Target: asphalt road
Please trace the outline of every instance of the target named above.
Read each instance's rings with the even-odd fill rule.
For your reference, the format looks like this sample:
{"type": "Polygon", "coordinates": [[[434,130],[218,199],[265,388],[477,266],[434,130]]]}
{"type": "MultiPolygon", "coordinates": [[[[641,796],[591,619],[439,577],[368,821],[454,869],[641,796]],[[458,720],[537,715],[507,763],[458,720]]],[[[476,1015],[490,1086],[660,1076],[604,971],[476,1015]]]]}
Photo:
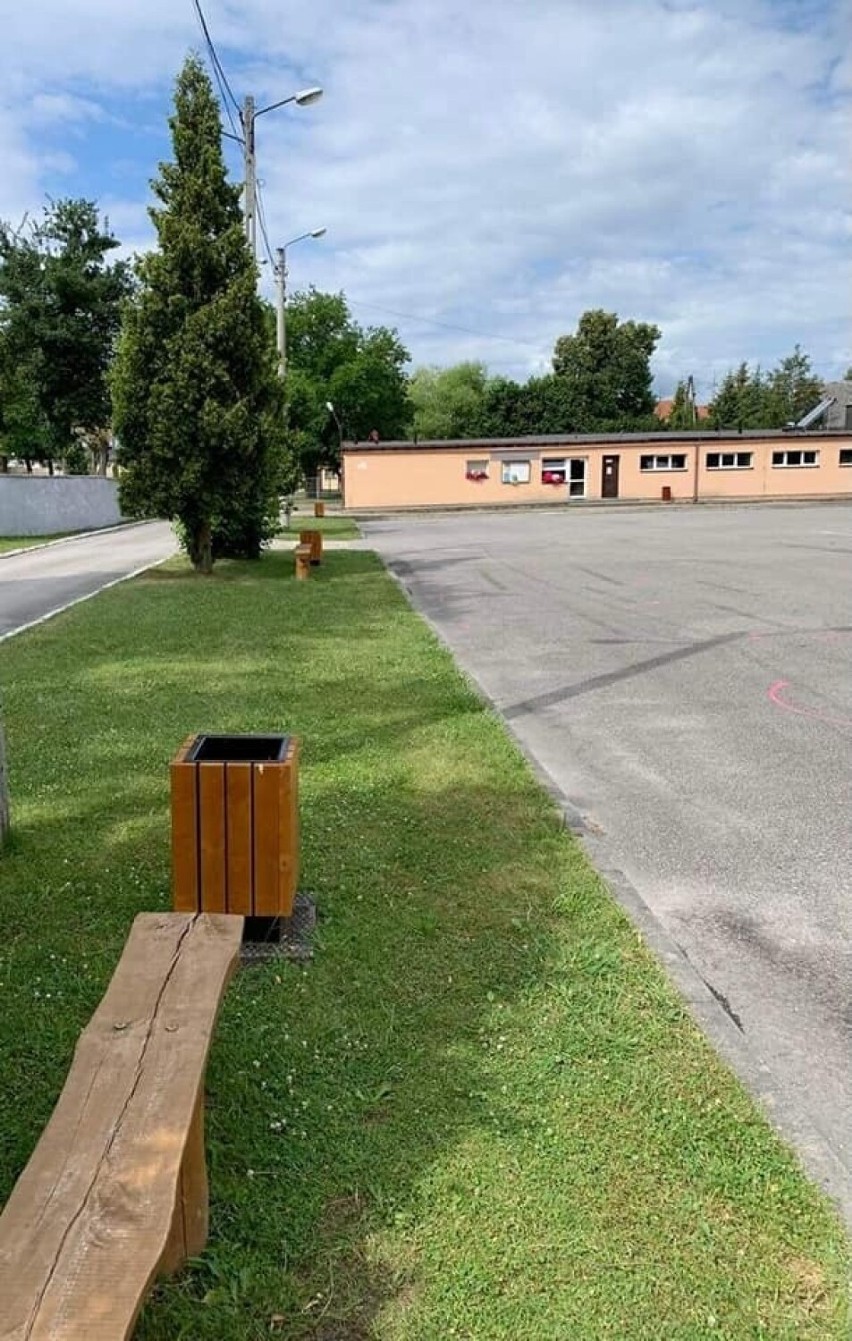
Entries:
{"type": "Polygon", "coordinates": [[[165,558],[177,548],[174,532],[168,523],[155,522],[71,539],[52,545],[0,558],[0,639],[17,629],[39,619],[76,600],[94,593],[106,585],[165,558]]]}
{"type": "Polygon", "coordinates": [[[852,1170],[852,604],[852,505],[575,510],[428,516],[370,522],[368,536],[454,651],[502,711],[523,745],[587,819],[608,864],[622,870],[725,1007],[799,1112],[805,1113],[848,1171],[852,1170]]]}

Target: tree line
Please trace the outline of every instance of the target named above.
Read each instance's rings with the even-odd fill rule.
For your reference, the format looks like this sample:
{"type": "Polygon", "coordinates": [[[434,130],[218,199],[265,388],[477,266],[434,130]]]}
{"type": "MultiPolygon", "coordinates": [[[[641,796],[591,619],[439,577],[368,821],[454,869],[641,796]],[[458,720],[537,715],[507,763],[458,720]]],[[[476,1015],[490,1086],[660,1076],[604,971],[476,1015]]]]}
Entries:
{"type": "Polygon", "coordinates": [[[616,314],[594,311],[583,314],[576,335],[560,338],[554,352],[552,372],[521,383],[489,375],[486,364],[470,360],[448,368],[428,367],[417,369],[411,377],[410,392],[414,407],[413,432],[422,440],[544,434],[711,429],[726,430],[782,428],[797,421],[820,401],[824,384],[813,372],[809,358],[798,346],[768,374],[745,363],[726,374],[706,411],[700,417],[687,381],[678,384],[667,416],[658,418],[649,361],[659,335],[657,328],[630,322],[619,323],[616,314]]]}
{"type": "MultiPolygon", "coordinates": [[[[363,327],[352,317],[344,293],[298,292],[287,302],[288,364],[286,383],[277,375],[274,312],[258,295],[256,264],[245,237],[239,187],[229,180],[222,152],[220,111],[209,79],[199,59],[189,57],[177,79],[171,120],[172,157],[153,180],[155,247],[132,263],[113,257],[120,243],[92,200],[72,199],[49,203],[39,220],[0,226],[0,471],[12,458],[77,472],[105,473],[114,444],[122,507],[130,516],[161,516],[177,521],[194,566],[207,573],[217,556],[255,557],[278,525],[280,498],[323,467],[339,465],[341,439],[514,437],[531,434],[631,431],[658,428],[651,362],[661,334],[658,327],[597,309],[582,314],[575,332],[557,339],[549,372],[521,382],[490,374],[484,363],[466,362],[447,368],[421,367],[408,376],[409,353],[393,327],[363,327]]],[[[725,376],[710,408],[710,426],[722,428],[782,427],[812,408],[823,388],[799,347],[768,374],[743,364],[725,376]]],[[[668,427],[694,427],[694,409],[684,384],[677,389],[668,427]]]]}

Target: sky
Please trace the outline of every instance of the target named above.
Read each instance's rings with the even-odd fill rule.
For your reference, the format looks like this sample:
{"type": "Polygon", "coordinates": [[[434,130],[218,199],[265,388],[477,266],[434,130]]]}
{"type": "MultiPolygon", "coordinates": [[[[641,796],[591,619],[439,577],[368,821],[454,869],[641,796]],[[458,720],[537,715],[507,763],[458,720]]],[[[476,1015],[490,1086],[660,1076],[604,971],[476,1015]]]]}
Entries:
{"type": "MultiPolygon", "coordinates": [[[[495,373],[521,378],[548,370],[555,338],[574,329],[583,310],[598,307],[659,325],[663,333],[654,362],[657,391],[666,396],[689,373],[706,400],[727,369],[743,360],[770,368],[799,342],[825,380],[840,376],[852,362],[852,0],[463,0],[202,0],[210,31],[237,101],[252,93],[260,107],[317,84],[326,94],[312,107],[287,106],[258,119],[256,147],[270,246],[323,226],[328,234],[289,249],[289,287],[344,290],[360,323],[395,325],[417,366],[480,359],[495,373]]],[[[0,220],[37,215],[48,197],[84,196],[97,201],[128,252],[151,246],[149,181],[169,151],[167,119],[175,76],[188,50],[205,51],[193,0],[27,0],[0,0],[0,220]]],[[[224,140],[234,177],[242,176],[239,146],[224,140]]],[[[261,288],[272,297],[271,266],[261,267],[261,288]]]]}

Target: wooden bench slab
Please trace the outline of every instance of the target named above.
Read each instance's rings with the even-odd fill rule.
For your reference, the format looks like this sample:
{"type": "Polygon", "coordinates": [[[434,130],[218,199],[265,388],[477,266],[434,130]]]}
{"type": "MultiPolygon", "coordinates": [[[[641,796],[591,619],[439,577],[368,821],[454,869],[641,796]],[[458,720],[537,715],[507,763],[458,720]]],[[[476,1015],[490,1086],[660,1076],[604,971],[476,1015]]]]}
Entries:
{"type": "Polygon", "coordinates": [[[61,1098],[0,1218],[0,1338],[4,1341],[115,1341],[129,1336],[152,1279],[203,1250],[207,1234],[207,1181],[204,1148],[204,1073],[213,1030],[226,985],[238,962],[243,923],[239,916],[171,913],[138,915],[106,995],[80,1038],[61,1098]]]}

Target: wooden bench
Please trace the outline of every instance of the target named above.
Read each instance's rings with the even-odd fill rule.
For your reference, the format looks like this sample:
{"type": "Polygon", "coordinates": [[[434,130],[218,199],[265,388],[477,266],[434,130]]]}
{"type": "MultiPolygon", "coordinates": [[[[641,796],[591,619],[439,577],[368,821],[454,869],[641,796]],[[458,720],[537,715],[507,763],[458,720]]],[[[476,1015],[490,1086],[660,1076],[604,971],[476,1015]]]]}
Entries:
{"type": "Polygon", "coordinates": [[[297,580],[306,580],[310,575],[310,571],[312,552],[312,548],[310,544],[299,543],[294,550],[295,558],[295,571],[297,580]]]}
{"type": "Polygon", "coordinates": [[[67,1081],[54,1111],[0,1218],[0,1337],[15,1341],[115,1341],[129,1337],[149,1287],[159,1274],[171,1273],[205,1248],[208,1226],[208,1198],[204,1143],[204,1075],[213,1029],[228,980],[238,963],[243,921],[238,915],[139,914],[104,998],[78,1042],[67,1081]]]}

